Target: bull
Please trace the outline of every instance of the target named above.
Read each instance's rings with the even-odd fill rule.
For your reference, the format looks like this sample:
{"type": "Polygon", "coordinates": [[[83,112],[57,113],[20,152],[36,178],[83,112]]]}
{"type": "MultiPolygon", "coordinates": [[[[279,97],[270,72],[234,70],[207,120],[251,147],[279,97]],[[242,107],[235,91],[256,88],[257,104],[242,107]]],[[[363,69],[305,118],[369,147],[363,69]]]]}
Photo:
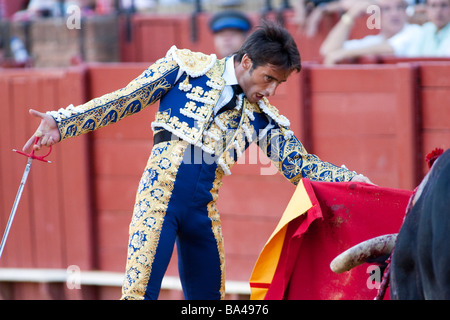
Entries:
{"type": "Polygon", "coordinates": [[[382,298],[388,282],[390,282],[391,299],[404,300],[440,299],[450,299],[450,149],[445,152],[431,165],[431,169],[422,181],[411,198],[407,207],[404,222],[398,234],[384,235],[364,242],[349,249],[337,257],[331,262],[330,267],[334,272],[341,273],[365,262],[386,261],[382,285],[382,289],[377,297],[382,298]]]}

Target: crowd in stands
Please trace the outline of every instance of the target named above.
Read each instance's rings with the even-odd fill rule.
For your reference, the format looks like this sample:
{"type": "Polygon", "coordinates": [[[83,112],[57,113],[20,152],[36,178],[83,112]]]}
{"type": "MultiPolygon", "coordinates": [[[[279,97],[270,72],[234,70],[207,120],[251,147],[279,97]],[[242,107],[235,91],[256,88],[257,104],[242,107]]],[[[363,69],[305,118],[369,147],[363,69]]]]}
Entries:
{"type": "Polygon", "coordinates": [[[305,5],[301,5],[298,11],[301,16],[299,23],[305,27],[306,33],[310,36],[314,36],[320,19],[324,14],[339,13],[340,19],[330,32],[321,46],[320,51],[324,58],[324,63],[330,65],[369,54],[380,55],[386,54],[398,57],[450,57],[450,0],[427,0],[421,3],[409,0],[339,0],[337,1],[324,1],[310,10],[309,14],[307,14],[305,5]],[[356,18],[369,14],[366,27],[376,27],[380,31],[374,35],[368,35],[360,39],[349,39],[356,18]]]}

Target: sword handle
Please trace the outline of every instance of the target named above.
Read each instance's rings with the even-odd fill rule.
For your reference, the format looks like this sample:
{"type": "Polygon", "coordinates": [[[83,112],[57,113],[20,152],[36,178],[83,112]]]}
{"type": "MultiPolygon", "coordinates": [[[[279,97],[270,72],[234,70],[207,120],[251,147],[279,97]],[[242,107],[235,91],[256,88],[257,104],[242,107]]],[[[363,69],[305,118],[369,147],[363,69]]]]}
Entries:
{"type": "MultiPolygon", "coordinates": [[[[38,160],[44,162],[51,163],[51,161],[44,159],[49,156],[52,150],[52,146],[50,146],[49,149],[48,153],[42,156],[35,155],[35,152],[34,147],[31,152],[32,153],[27,154],[27,153],[14,149],[12,150],[15,152],[25,156],[34,160],[38,160]]],[[[34,145],[35,144],[37,144],[38,140],[39,142],[40,137],[35,137],[34,145]]]]}

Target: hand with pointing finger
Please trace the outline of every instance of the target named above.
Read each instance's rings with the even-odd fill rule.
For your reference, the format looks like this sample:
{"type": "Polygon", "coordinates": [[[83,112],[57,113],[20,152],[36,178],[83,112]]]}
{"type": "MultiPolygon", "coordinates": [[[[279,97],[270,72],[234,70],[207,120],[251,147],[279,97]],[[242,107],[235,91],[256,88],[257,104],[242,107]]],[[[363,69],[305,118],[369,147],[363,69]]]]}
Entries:
{"type": "Polygon", "coordinates": [[[34,150],[39,150],[43,145],[48,147],[55,144],[60,141],[61,137],[58,129],[57,124],[53,117],[45,113],[42,113],[32,109],[30,109],[29,112],[32,116],[39,118],[41,121],[39,127],[33,135],[27,142],[23,147],[23,151],[28,151],[33,144],[36,137],[40,137],[38,143],[33,146],[34,150]]]}

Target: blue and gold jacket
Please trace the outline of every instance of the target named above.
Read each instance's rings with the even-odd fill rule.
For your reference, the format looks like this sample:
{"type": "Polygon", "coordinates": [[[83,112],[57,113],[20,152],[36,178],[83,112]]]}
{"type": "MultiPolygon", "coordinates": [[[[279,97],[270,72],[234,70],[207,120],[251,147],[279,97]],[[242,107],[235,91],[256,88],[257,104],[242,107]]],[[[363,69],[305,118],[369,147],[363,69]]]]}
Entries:
{"type": "Polygon", "coordinates": [[[215,55],[207,55],[184,49],[177,49],[174,45],[164,57],[157,61],[124,88],[95,99],[76,107],[72,105],[64,109],[48,112],[56,120],[62,140],[88,132],[116,122],[143,109],[159,100],[159,107],[152,125],[153,132],[165,129],[181,139],[201,148],[205,152],[214,156],[217,163],[223,170],[225,174],[230,174],[230,168],[251,143],[256,142],[277,168],[289,180],[295,184],[304,176],[312,180],[333,181],[349,181],[356,173],[321,160],[316,156],[308,153],[290,129],[290,121],[264,98],[257,103],[251,103],[241,94],[234,109],[217,114],[214,109],[225,86],[225,81],[222,76],[225,69],[225,59],[218,60],[215,55]]]}

